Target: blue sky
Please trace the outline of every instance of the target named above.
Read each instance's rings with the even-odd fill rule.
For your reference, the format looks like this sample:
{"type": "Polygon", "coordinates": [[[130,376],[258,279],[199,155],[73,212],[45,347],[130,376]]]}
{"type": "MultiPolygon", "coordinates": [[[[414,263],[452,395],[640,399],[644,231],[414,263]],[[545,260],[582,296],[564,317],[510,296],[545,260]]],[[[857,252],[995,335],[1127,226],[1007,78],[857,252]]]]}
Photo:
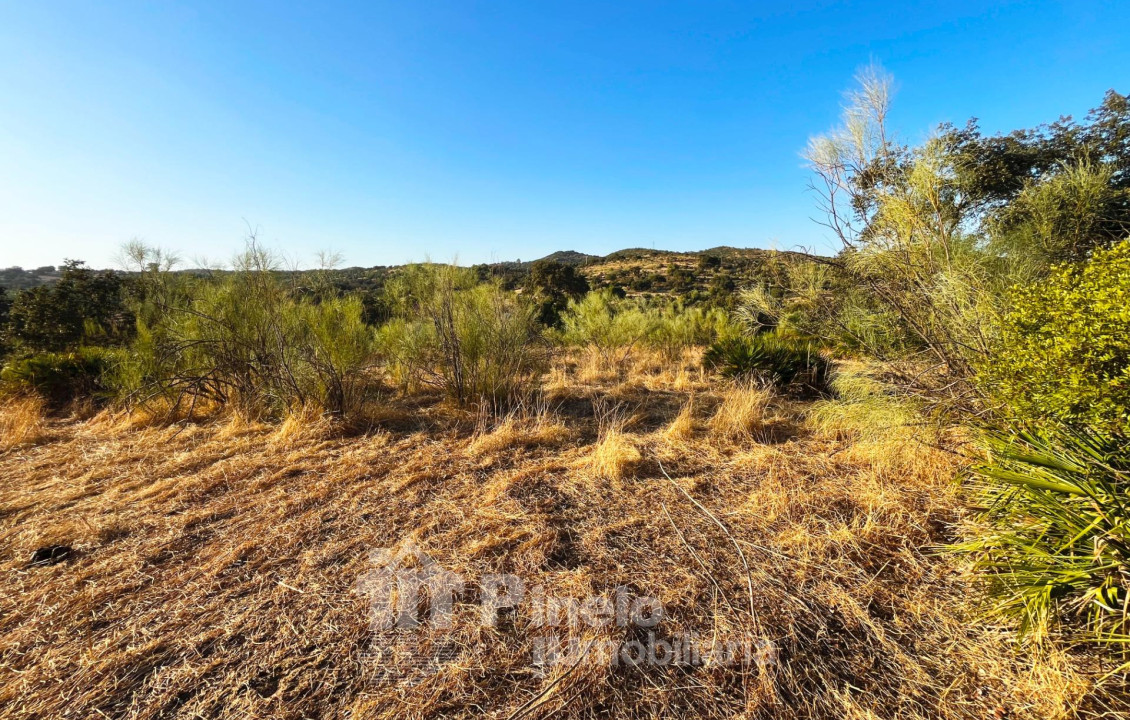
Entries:
{"type": "Polygon", "coordinates": [[[226,259],[240,246],[250,223],[264,242],[303,263],[319,249],[339,250],[349,265],[388,264],[430,258],[466,262],[538,257],[562,248],[601,254],[627,246],[688,250],[720,245],[833,248],[814,215],[800,154],[809,137],[835,124],[842,95],[856,70],[874,59],[895,75],[899,85],[892,123],[907,140],[921,140],[937,123],[979,117],[985,130],[1009,130],[1088,111],[1108,88],[1130,91],[1130,2],[765,3],[743,2],[324,2],[40,2],[0,0],[0,266],[57,264],[66,256],[111,267],[120,244],[136,236],[193,258],[226,259]]]}

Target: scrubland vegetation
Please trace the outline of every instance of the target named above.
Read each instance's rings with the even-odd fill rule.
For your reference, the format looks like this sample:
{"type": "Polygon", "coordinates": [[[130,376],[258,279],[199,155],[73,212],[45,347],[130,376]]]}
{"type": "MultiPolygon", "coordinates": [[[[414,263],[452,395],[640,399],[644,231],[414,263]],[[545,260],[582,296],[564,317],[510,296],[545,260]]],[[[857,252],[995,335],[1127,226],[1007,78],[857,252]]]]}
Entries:
{"type": "MultiPolygon", "coordinates": [[[[849,100],[842,127],[813,140],[807,152],[828,225],[844,245],[833,258],[793,253],[666,255],[637,251],[493,268],[426,263],[382,270],[379,283],[358,289],[355,271],[290,269],[253,239],[229,269],[185,272],[161,249],[130,245],[130,272],[99,272],[68,262],[54,283],[22,290],[6,303],[0,453],[0,533],[8,550],[0,564],[0,715],[8,717],[856,717],[1118,717],[1130,707],[1130,445],[1130,103],[1112,91],[1088,118],[988,138],[974,126],[941,128],[919,147],[902,146],[887,130],[890,81],[870,70],[849,100]],[[453,628],[422,628],[393,640],[393,655],[444,645],[440,664],[391,674],[366,654],[372,640],[367,601],[355,588],[373,550],[408,541],[465,578],[510,572],[559,596],[586,597],[624,586],[662,601],[665,633],[742,634],[766,641],[774,661],[750,667],[617,666],[584,657],[540,675],[531,669],[532,637],[522,618],[487,627],[476,621],[472,587],[457,601],[453,628]]],[[[569,627],[581,641],[631,641],[633,627],[569,627]]]]}

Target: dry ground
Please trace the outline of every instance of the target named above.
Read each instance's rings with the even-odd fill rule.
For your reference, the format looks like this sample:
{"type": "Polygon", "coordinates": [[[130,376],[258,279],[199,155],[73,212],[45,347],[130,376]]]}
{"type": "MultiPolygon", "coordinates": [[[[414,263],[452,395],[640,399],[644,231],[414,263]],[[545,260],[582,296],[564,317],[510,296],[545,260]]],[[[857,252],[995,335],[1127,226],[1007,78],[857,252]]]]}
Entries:
{"type": "MultiPolygon", "coordinates": [[[[1038,659],[1018,655],[1007,633],[973,623],[963,610],[967,589],[947,558],[931,553],[961,518],[951,453],[926,447],[896,429],[861,436],[849,426],[809,421],[809,405],[708,382],[692,369],[645,358],[626,374],[609,373],[595,363],[573,362],[554,370],[538,410],[488,422],[428,398],[390,401],[371,429],[350,432],[315,417],[273,426],[222,419],[172,426],[149,426],[113,416],[50,421],[0,458],[0,718],[328,717],[911,717],[1032,718],[1057,717],[1073,706],[1102,707],[1079,664],[1053,652],[1038,659]],[[538,673],[531,663],[536,628],[523,608],[492,628],[477,622],[475,579],[486,573],[512,573],[556,596],[610,595],[617,586],[662,600],[662,633],[758,637],[774,650],[771,661],[748,667],[614,666],[590,656],[538,673]],[[409,540],[469,582],[456,607],[454,627],[375,634],[359,580],[371,570],[370,550],[402,547],[409,540]],[[438,667],[390,669],[374,656],[375,638],[397,649],[445,647],[438,667]],[[65,545],[54,557],[35,550],[65,545]]],[[[584,641],[637,639],[640,629],[615,626],[559,629],[584,641]]]]}

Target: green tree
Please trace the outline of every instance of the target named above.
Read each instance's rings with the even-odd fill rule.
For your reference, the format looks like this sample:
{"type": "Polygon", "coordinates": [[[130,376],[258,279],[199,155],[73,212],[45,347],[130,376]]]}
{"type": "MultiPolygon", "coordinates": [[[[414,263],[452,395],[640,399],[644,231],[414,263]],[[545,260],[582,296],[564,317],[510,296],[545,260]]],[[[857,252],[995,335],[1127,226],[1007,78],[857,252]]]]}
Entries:
{"type": "Polygon", "coordinates": [[[969,409],[981,402],[978,386],[972,382],[976,368],[990,357],[1001,314],[1007,309],[1007,288],[1043,278],[1055,262],[1081,259],[1123,235],[1127,224],[1127,170],[1130,166],[1130,118],[1125,97],[1112,92],[1082,125],[1066,119],[1054,125],[990,138],[981,136],[974,123],[959,131],[949,126],[917,148],[898,143],[886,127],[892,93],[891,79],[878,68],[869,68],[859,76],[859,88],[850,95],[841,127],[811,141],[806,156],[815,174],[827,225],[836,233],[844,247],[834,262],[853,291],[817,308],[828,315],[815,325],[837,329],[868,353],[890,361],[889,368],[904,384],[956,408],[969,409]],[[883,332],[875,332],[874,321],[887,323],[883,332]]]}
{"type": "Polygon", "coordinates": [[[588,281],[583,274],[579,273],[575,266],[554,261],[542,260],[534,263],[526,282],[526,290],[530,293],[537,305],[537,318],[540,323],[548,327],[560,327],[562,313],[568,305],[569,301],[583,297],[590,289],[588,281]]]}
{"type": "Polygon", "coordinates": [[[54,284],[25,290],[18,294],[10,307],[8,321],[8,336],[13,344],[35,351],[66,351],[89,342],[117,341],[128,334],[133,321],[122,300],[122,277],[113,271],[97,272],[87,268],[82,261],[67,260],[64,265],[61,278],[54,284]]]}

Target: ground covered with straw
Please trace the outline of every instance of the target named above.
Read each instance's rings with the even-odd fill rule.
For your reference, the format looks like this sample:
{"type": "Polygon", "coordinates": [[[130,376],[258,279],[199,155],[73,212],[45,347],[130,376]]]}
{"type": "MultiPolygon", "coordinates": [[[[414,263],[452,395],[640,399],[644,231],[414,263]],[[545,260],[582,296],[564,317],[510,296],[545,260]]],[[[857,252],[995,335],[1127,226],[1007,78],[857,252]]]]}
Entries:
{"type": "Polygon", "coordinates": [[[27,437],[9,443],[0,458],[0,718],[328,717],[382,718],[485,717],[1044,718],[1113,707],[1083,660],[1053,650],[1023,654],[1008,631],[974,621],[967,582],[939,546],[952,540],[965,515],[955,479],[957,441],[942,434],[925,444],[917,432],[868,425],[865,415],[705,378],[694,367],[644,359],[627,368],[601,369],[583,359],[563,363],[549,374],[544,397],[501,418],[459,410],[434,397],[389,398],[361,429],[308,414],[274,425],[220,417],[170,425],[106,413],[94,417],[12,422],[27,437]],[[616,647],[647,634],[637,625],[562,622],[554,631],[579,649],[564,663],[537,665],[539,627],[524,603],[489,625],[480,620],[478,579],[510,573],[548,597],[649,596],[662,602],[663,620],[649,631],[666,637],[756,638],[757,662],[708,665],[612,663],[591,648],[616,647]],[[409,542],[467,583],[455,599],[451,627],[375,630],[362,580],[372,570],[373,550],[404,548],[409,542]],[[415,666],[398,661],[414,653],[430,660],[415,666]]]}

